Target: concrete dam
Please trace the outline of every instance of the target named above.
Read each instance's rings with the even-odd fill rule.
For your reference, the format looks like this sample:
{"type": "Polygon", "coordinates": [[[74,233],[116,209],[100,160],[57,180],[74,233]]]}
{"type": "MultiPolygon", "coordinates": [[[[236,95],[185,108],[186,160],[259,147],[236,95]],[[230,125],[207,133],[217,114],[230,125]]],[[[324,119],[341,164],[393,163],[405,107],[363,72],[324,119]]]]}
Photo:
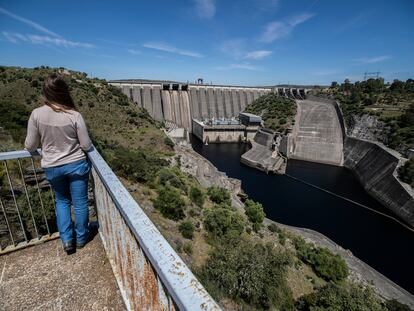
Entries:
{"type": "Polygon", "coordinates": [[[167,81],[139,80],[113,80],[110,84],[121,88],[122,92],[131,98],[139,106],[145,108],[154,119],[160,121],[164,121],[168,124],[187,129],[190,133],[192,130],[192,119],[227,118],[237,117],[240,112],[244,111],[247,105],[251,104],[254,100],[267,93],[274,92],[279,95],[295,99],[304,99],[307,90],[299,88],[271,87],[248,87],[196,84],[189,84],[167,81]]]}
{"type": "Polygon", "coordinates": [[[297,111],[294,129],[290,138],[289,149],[289,157],[295,159],[328,164],[342,166],[343,162],[343,135],[338,115],[333,105],[313,100],[297,101],[297,111]]]}

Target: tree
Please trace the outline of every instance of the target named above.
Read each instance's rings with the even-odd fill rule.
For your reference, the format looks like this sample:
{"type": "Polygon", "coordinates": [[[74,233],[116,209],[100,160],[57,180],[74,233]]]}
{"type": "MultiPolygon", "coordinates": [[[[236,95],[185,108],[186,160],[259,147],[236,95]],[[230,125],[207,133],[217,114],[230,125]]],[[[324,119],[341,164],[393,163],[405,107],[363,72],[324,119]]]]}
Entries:
{"type": "Polygon", "coordinates": [[[385,303],[385,305],[389,311],[411,311],[411,309],[405,304],[401,303],[394,299],[390,299],[392,300],[387,300],[385,303]]]}
{"type": "Polygon", "coordinates": [[[349,79],[345,79],[343,85],[342,83],[342,88],[344,92],[349,92],[351,88],[351,84],[349,79]]]}
{"type": "Polygon", "coordinates": [[[202,207],[204,203],[204,195],[202,191],[198,187],[194,187],[194,186],[190,188],[189,195],[190,198],[193,203],[200,207],[202,207]]]}
{"type": "Polygon", "coordinates": [[[206,230],[210,233],[212,237],[219,238],[226,236],[229,237],[239,236],[244,230],[244,221],[242,216],[236,211],[230,209],[219,207],[214,208],[205,210],[204,215],[204,225],[206,230]]]}
{"type": "Polygon", "coordinates": [[[179,226],[178,228],[183,237],[187,239],[192,239],[194,236],[194,232],[195,228],[192,222],[190,221],[183,221],[179,226]]]}
{"type": "Polygon", "coordinates": [[[230,194],[228,190],[224,188],[216,186],[213,186],[208,188],[207,193],[211,201],[218,204],[223,203],[225,203],[231,205],[231,199],[230,194]]]}
{"type": "Polygon", "coordinates": [[[296,307],[298,311],[317,310],[344,310],[357,311],[361,310],[378,311],[385,311],[387,310],[382,304],[371,288],[367,287],[365,288],[361,286],[353,284],[346,286],[340,286],[333,283],[330,283],[325,286],[310,294],[301,297],[296,303],[296,307]]]}
{"type": "Polygon", "coordinates": [[[179,220],[184,218],[184,211],[185,203],[180,193],[177,189],[176,189],[169,186],[165,187],[160,187],[158,191],[158,196],[154,202],[154,207],[160,211],[163,216],[169,219],[175,220],[179,220]]]}
{"type": "Polygon", "coordinates": [[[244,202],[245,208],[245,212],[249,220],[254,224],[253,228],[255,229],[256,233],[260,228],[265,216],[265,214],[263,210],[263,206],[261,204],[250,199],[248,199],[244,202]]]}
{"type": "Polygon", "coordinates": [[[410,184],[413,188],[414,186],[414,158],[412,158],[409,160],[402,166],[398,169],[398,174],[400,179],[404,182],[410,184]]]}
{"type": "Polygon", "coordinates": [[[264,309],[293,310],[293,303],[291,291],[287,285],[286,279],[287,267],[291,264],[292,260],[291,256],[287,253],[276,249],[272,244],[256,243],[249,239],[231,239],[218,245],[206,263],[202,268],[201,273],[201,279],[209,291],[217,299],[221,296],[229,297],[235,300],[241,300],[250,305],[260,310],[264,309]]]}
{"type": "Polygon", "coordinates": [[[294,244],[298,258],[304,262],[310,265],[317,275],[324,279],[328,281],[339,282],[346,278],[348,275],[348,268],[345,262],[339,255],[331,253],[328,249],[324,248],[316,247],[313,245],[304,241],[305,240],[297,236],[294,240],[294,244]]]}
{"type": "Polygon", "coordinates": [[[334,80],[331,84],[331,88],[335,88],[338,87],[338,83],[335,81],[334,80]]]}

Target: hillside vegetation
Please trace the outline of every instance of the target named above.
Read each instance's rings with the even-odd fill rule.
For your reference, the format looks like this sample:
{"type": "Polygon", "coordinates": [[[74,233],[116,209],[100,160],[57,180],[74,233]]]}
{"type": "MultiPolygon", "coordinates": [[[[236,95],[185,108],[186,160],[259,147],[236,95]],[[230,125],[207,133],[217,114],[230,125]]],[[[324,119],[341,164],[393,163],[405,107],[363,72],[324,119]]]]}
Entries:
{"type": "Polygon", "coordinates": [[[264,126],[273,130],[281,132],[285,132],[293,126],[296,112],[296,105],[294,100],[278,96],[278,95],[273,93],[269,93],[260,97],[252,102],[251,104],[246,107],[245,112],[254,113],[252,114],[260,115],[264,121],[264,126]]]}
{"type": "Polygon", "coordinates": [[[414,147],[414,80],[410,79],[403,81],[396,80],[392,83],[384,83],[384,79],[369,79],[366,81],[351,83],[347,80],[341,84],[333,82],[331,88],[322,91],[322,95],[329,95],[335,97],[339,102],[348,128],[352,128],[353,124],[353,117],[357,115],[370,114],[385,123],[383,129],[376,129],[380,132],[384,132],[380,141],[391,148],[405,154],[407,150],[414,147]]]}
{"type": "MultiPolygon", "coordinates": [[[[72,71],[65,71],[76,103],[84,116],[94,142],[124,184],[169,242],[181,256],[216,300],[227,310],[322,310],[328,306],[333,310],[342,310],[345,305],[361,306],[361,310],[397,310],[400,305],[394,301],[383,303],[368,286],[355,285],[348,278],[348,268],[344,260],[327,249],[318,247],[273,225],[266,227],[263,223],[265,215],[261,204],[246,198],[244,204],[245,212],[232,207],[231,193],[227,190],[216,186],[203,188],[193,176],[182,171],[180,158],[174,154],[174,143],[165,136],[161,129],[162,125],[151,119],[146,111],[136,106],[116,88],[110,86],[103,80],[86,78],[86,74],[72,71]]],[[[26,69],[0,67],[0,125],[3,129],[0,135],[2,150],[21,148],[25,135],[27,119],[32,109],[42,104],[40,93],[41,84],[46,76],[57,69],[45,68],[26,69]]],[[[286,112],[289,117],[294,115],[294,103],[287,100],[274,102],[275,98],[269,96],[265,103],[257,104],[257,109],[269,115],[269,121],[279,125],[283,114],[273,110],[272,102],[286,112]]],[[[25,211],[23,192],[19,192],[18,200],[25,211]]],[[[26,227],[30,227],[30,217],[23,215],[26,227]]],[[[4,180],[0,170],[0,187],[4,180]]],[[[286,124],[291,124],[291,119],[287,119],[286,124]]]]}
{"type": "MultiPolygon", "coordinates": [[[[370,115],[376,126],[372,128],[364,124],[359,124],[365,132],[370,131],[373,137],[387,146],[398,151],[404,156],[407,154],[409,149],[414,149],[414,79],[409,79],[405,81],[394,80],[392,83],[384,83],[383,78],[377,79],[369,79],[366,81],[351,83],[347,79],[341,85],[333,81],[330,88],[320,92],[319,95],[332,97],[338,100],[342,110],[348,130],[348,134],[352,134],[352,130],[358,120],[365,120],[361,116],[370,115]]],[[[414,186],[413,160],[406,162],[405,166],[399,169],[399,173],[401,180],[414,186]]]]}

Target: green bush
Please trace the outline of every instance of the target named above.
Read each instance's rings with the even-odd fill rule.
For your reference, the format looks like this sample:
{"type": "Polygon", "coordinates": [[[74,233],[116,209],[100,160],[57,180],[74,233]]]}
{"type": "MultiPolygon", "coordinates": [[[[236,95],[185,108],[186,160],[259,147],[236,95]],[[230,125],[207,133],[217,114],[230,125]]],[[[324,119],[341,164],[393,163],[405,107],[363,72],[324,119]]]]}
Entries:
{"type": "Polygon", "coordinates": [[[207,193],[211,201],[218,204],[223,203],[227,203],[225,204],[231,205],[231,198],[230,194],[228,190],[224,188],[216,186],[211,186],[213,187],[209,187],[207,193]]]}
{"type": "Polygon", "coordinates": [[[271,232],[276,233],[282,232],[281,231],[281,229],[275,224],[273,223],[269,225],[268,228],[271,232]]]}
{"type": "Polygon", "coordinates": [[[187,242],[186,244],[185,242],[182,248],[183,251],[188,255],[192,255],[193,251],[193,246],[191,242],[187,242]]]}
{"type": "Polygon", "coordinates": [[[51,232],[57,231],[56,222],[55,203],[50,190],[46,188],[46,190],[40,190],[41,194],[43,206],[42,208],[37,189],[28,185],[27,189],[30,202],[30,207],[25,194],[21,194],[17,197],[17,201],[26,232],[29,237],[34,238],[36,237],[35,225],[37,229],[39,234],[48,234],[47,227],[48,226],[51,232]],[[46,226],[45,218],[46,218],[47,224],[46,226]],[[34,219],[35,224],[33,222],[34,219]]]}
{"type": "Polygon", "coordinates": [[[388,310],[389,311],[411,311],[410,307],[405,304],[401,303],[394,299],[390,299],[392,300],[387,300],[385,303],[385,305],[388,310]]]}
{"type": "Polygon", "coordinates": [[[261,204],[250,199],[247,199],[244,203],[245,208],[245,212],[248,218],[253,224],[253,228],[256,232],[261,229],[260,228],[265,216],[265,214],[263,210],[263,206],[261,204]]]}
{"type": "Polygon", "coordinates": [[[183,181],[180,178],[172,169],[168,168],[165,168],[159,171],[159,180],[161,185],[167,186],[171,186],[175,188],[183,190],[185,192],[187,192],[187,187],[183,181]]]}
{"type": "Polygon", "coordinates": [[[194,232],[195,228],[192,222],[190,221],[183,221],[179,226],[178,228],[183,237],[187,239],[192,239],[194,236],[194,232]]]}
{"type": "Polygon", "coordinates": [[[172,149],[173,149],[175,145],[173,141],[168,137],[165,137],[164,140],[165,145],[171,148],[172,149]]]}
{"type": "MultiPolygon", "coordinates": [[[[293,303],[291,291],[287,285],[286,278],[287,267],[292,261],[291,254],[278,251],[275,247],[270,244],[256,243],[248,239],[231,239],[218,245],[200,272],[200,279],[217,301],[224,297],[228,297],[236,301],[242,301],[259,310],[266,309],[289,310],[293,310],[293,303]]],[[[247,306],[246,310],[252,309],[247,306]]]]}
{"type": "Polygon", "coordinates": [[[153,151],[145,149],[130,149],[120,146],[116,146],[114,149],[104,152],[105,158],[109,163],[110,167],[119,175],[135,182],[143,182],[145,183],[153,180],[159,170],[168,164],[168,162],[160,157],[153,151]]]}
{"type": "Polygon", "coordinates": [[[208,209],[204,211],[204,224],[205,228],[213,237],[217,237],[219,238],[224,236],[229,237],[239,236],[244,230],[244,221],[242,216],[237,211],[231,210],[227,208],[216,207],[212,209],[208,209]]]}
{"type": "Polygon", "coordinates": [[[25,105],[17,102],[9,102],[5,97],[0,100],[0,127],[2,127],[9,132],[13,139],[17,142],[23,143],[26,134],[26,130],[28,121],[30,115],[29,111],[25,105]]]}
{"type": "Polygon", "coordinates": [[[169,219],[175,220],[179,220],[184,218],[185,216],[184,212],[185,202],[181,196],[180,192],[176,189],[168,186],[166,187],[160,187],[158,190],[158,196],[154,202],[154,207],[160,211],[163,216],[169,219]]]}
{"type": "Polygon", "coordinates": [[[319,310],[344,310],[357,311],[361,310],[372,311],[385,311],[387,310],[376,296],[372,289],[368,287],[366,288],[351,283],[349,286],[339,286],[333,283],[329,283],[329,284],[319,289],[315,292],[304,296],[298,299],[296,303],[296,307],[298,311],[319,310]]]}
{"type": "Polygon", "coordinates": [[[278,237],[280,244],[285,245],[287,237],[285,231],[278,227],[276,224],[272,223],[272,224],[268,226],[268,228],[271,232],[279,234],[278,235],[278,237]]]}
{"type": "Polygon", "coordinates": [[[204,195],[202,191],[198,187],[194,187],[194,186],[190,188],[189,195],[190,198],[193,203],[200,207],[202,207],[204,203],[204,195]]]}
{"type": "Polygon", "coordinates": [[[348,276],[348,268],[345,261],[338,255],[332,254],[328,249],[316,247],[309,243],[306,243],[302,238],[298,237],[294,240],[294,243],[298,257],[303,261],[311,266],[317,275],[326,280],[331,281],[338,282],[344,279],[348,276]]]}

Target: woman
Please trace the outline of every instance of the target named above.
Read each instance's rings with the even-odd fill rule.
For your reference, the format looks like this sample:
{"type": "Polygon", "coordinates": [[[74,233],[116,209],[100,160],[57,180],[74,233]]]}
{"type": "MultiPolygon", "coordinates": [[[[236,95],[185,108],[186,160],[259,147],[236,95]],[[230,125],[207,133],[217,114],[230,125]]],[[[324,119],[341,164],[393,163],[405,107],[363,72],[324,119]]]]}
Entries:
{"type": "Polygon", "coordinates": [[[28,151],[35,151],[41,144],[42,152],[41,165],[54,191],[56,199],[56,207],[57,223],[64,250],[68,253],[74,251],[75,247],[82,248],[88,240],[88,223],[89,219],[88,202],[88,182],[90,167],[86,153],[92,146],[83,117],[76,109],[68,87],[63,78],[55,73],[48,77],[43,86],[42,92],[45,99],[45,105],[33,110],[28,123],[28,128],[25,146],[28,151]],[[71,204],[74,208],[75,224],[73,225],[71,218],[71,204]],[[74,238],[73,227],[76,234],[74,238]]]}

